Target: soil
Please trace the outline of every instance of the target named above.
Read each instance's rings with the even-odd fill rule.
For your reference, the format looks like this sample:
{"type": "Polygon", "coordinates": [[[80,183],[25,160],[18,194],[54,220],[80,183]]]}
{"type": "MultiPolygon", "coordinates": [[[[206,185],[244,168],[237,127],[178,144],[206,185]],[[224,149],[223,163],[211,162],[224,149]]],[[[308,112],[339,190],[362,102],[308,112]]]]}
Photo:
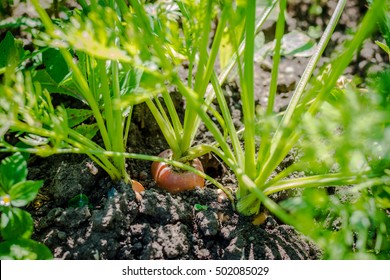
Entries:
{"type": "MultiPolygon", "coordinates": [[[[57,155],[46,158],[32,157],[29,163],[29,179],[43,179],[45,183],[40,196],[29,209],[34,218],[35,224],[34,239],[47,245],[57,259],[243,259],[321,259],[321,250],[312,242],[289,226],[282,223],[267,212],[262,213],[264,221],[259,225],[253,225],[253,217],[246,217],[237,213],[228,199],[213,185],[206,183],[206,188],[173,195],[157,188],[150,175],[151,162],[128,160],[127,165],[132,178],[142,183],[146,190],[140,194],[134,193],[130,186],[122,182],[112,182],[100,168],[95,176],[89,168],[91,161],[87,156],[77,155],[57,155]],[[76,207],[69,204],[69,200],[82,193],[89,198],[89,203],[76,207]]],[[[132,152],[156,155],[168,147],[153,118],[142,105],[136,106],[128,142],[128,151],[132,152]]],[[[336,1],[321,1],[323,9],[322,16],[311,16],[309,10],[311,1],[289,1],[287,26],[288,30],[307,30],[309,26],[318,25],[321,29],[325,27],[336,1]]],[[[275,111],[283,110],[287,105],[292,92],[307,63],[309,58],[284,57],[281,62],[277,97],[275,111]]],[[[371,71],[383,67],[386,57],[372,41],[368,40],[355,60],[347,70],[345,75],[356,74],[364,76],[371,71]]],[[[327,50],[326,55],[346,39],[345,30],[355,28],[365,10],[364,1],[347,1],[345,12],[327,50]]],[[[237,189],[235,177],[217,158],[211,155],[205,155],[201,160],[207,173],[232,190],[237,189]]],[[[255,76],[256,104],[265,105],[270,79],[269,57],[266,61],[257,64],[255,76]]],[[[224,86],[236,127],[240,127],[242,115],[236,78],[233,78],[224,86]]],[[[197,142],[209,142],[213,140],[211,135],[201,126],[196,139],[197,142]]],[[[280,168],[281,170],[293,162],[292,156],[285,159],[280,168]]],[[[186,103],[176,94],[178,108],[183,108],[186,103]]],[[[267,24],[269,29],[274,29],[274,21],[267,24]]],[[[329,61],[325,57],[322,62],[329,61]]]]}

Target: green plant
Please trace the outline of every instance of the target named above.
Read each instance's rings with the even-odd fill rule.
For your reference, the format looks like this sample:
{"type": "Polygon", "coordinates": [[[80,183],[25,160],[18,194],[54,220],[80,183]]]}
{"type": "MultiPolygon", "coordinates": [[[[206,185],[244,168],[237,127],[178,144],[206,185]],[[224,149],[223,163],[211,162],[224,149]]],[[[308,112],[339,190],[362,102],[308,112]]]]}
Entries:
{"type": "MultiPolygon", "coordinates": [[[[32,54],[24,50],[22,44],[9,33],[2,42],[3,82],[1,89],[0,131],[2,151],[21,151],[46,156],[61,153],[83,153],[89,156],[115,180],[121,179],[130,182],[125,166],[125,157],[156,161],[163,161],[202,175],[218,185],[216,181],[197,170],[179,162],[152,156],[124,153],[129,132],[131,115],[133,105],[146,101],[150,103],[150,99],[162,92],[165,97],[173,119],[178,120],[176,112],[164,84],[172,78],[171,62],[179,63],[175,51],[164,53],[169,47],[163,49],[153,37],[144,36],[150,33],[149,26],[145,25],[146,19],[137,2],[132,3],[134,7],[130,10],[123,1],[112,2],[102,6],[93,1],[88,6],[85,2],[81,11],[75,10],[72,16],[64,21],[52,21],[36,1],[32,1],[40,17],[45,32],[31,31],[36,37],[34,46],[39,47],[32,54]],[[60,93],[82,101],[82,108],[56,107],[52,104],[52,93],[60,93]],[[24,142],[28,147],[18,147],[7,141],[5,135],[12,135],[24,142]],[[31,59],[36,62],[30,70],[23,66],[31,59]],[[98,144],[93,138],[99,131],[103,144],[98,144]],[[137,9],[138,16],[132,9],[137,9]]],[[[174,40],[173,36],[165,38],[165,31],[156,29],[165,41],[174,40]]],[[[175,30],[173,25],[170,33],[175,30]]]]}
{"type": "MultiPolygon", "coordinates": [[[[146,103],[156,120],[172,152],[169,158],[189,165],[193,159],[212,151],[215,147],[203,144],[193,145],[195,136],[201,123],[200,113],[205,118],[209,111],[224,127],[226,118],[215,111],[211,105],[216,96],[215,92],[209,86],[210,80],[214,83],[220,83],[224,82],[236,63],[236,55],[230,56],[234,47],[238,48],[237,38],[232,39],[235,44],[228,44],[233,31],[237,32],[239,43],[243,36],[244,18],[234,17],[235,21],[228,27],[228,19],[234,13],[244,15],[246,4],[242,1],[238,1],[235,11],[230,0],[225,2],[203,0],[199,1],[170,1],[143,7],[138,1],[130,1],[133,14],[140,20],[142,24],[133,24],[141,27],[139,31],[144,41],[148,42],[147,51],[155,54],[158,61],[159,69],[166,74],[164,78],[166,84],[175,86],[179,92],[183,94],[187,103],[185,108],[183,124],[181,122],[173,102],[168,92],[167,86],[160,86],[159,91],[166,107],[157,97],[145,99],[146,103]],[[179,76],[180,67],[183,60],[189,65],[186,74],[187,81],[183,81],[179,76]],[[219,52],[221,63],[225,68],[218,78],[214,69],[219,52]],[[212,23],[217,16],[218,24],[211,40],[210,35],[212,23]]],[[[262,13],[257,26],[258,31],[277,2],[273,1],[262,13]]],[[[228,149],[223,136],[218,143],[228,149]]],[[[244,43],[239,46],[239,55],[244,52],[244,43]]],[[[163,184],[158,176],[155,176],[158,184],[163,184]]],[[[264,1],[260,1],[258,5],[264,5],[264,1]]],[[[175,176],[182,176],[176,172],[175,176]]],[[[225,124],[231,126],[232,122],[225,124]]],[[[144,50],[139,49],[141,54],[144,50]]],[[[203,184],[196,183],[201,187],[203,184]]],[[[235,146],[239,145],[237,140],[235,146]]]]}
{"type": "MultiPolygon", "coordinates": [[[[34,152],[42,156],[64,152],[72,152],[85,153],[107,172],[113,180],[123,179],[130,183],[130,178],[125,167],[125,159],[123,155],[128,137],[132,106],[127,106],[123,109],[115,105],[121,96],[132,90],[132,82],[137,78],[135,73],[129,72],[129,66],[123,62],[119,64],[117,59],[122,57],[120,51],[115,52],[115,47],[120,37],[116,35],[120,27],[118,17],[112,10],[97,9],[96,13],[89,14],[90,18],[82,18],[76,15],[71,19],[74,27],[77,20],[87,28],[95,28],[93,19],[100,16],[97,14],[105,12],[106,26],[111,30],[113,34],[98,37],[102,41],[107,40],[107,44],[112,44],[113,48],[104,46],[99,49],[92,45],[89,52],[85,50],[89,41],[85,40],[86,30],[83,34],[83,40],[76,41],[73,37],[66,37],[63,29],[53,23],[37,1],[33,1],[47,32],[37,39],[37,44],[43,47],[34,52],[34,59],[41,57],[41,63],[45,66],[44,70],[33,70],[15,74],[13,70],[20,70],[20,66],[28,57],[22,47],[9,33],[2,42],[2,57],[5,76],[1,94],[2,102],[2,136],[9,130],[20,132],[17,136],[30,146],[30,152],[34,152]],[[50,93],[58,93],[65,94],[81,101],[85,108],[75,108],[53,107],[50,93]],[[99,145],[91,139],[99,132],[103,143],[99,145]],[[106,156],[102,151],[112,151],[118,153],[113,156],[106,156]],[[59,41],[60,36],[64,34],[64,41],[59,41]],[[93,123],[87,120],[93,116],[93,123]],[[76,55],[79,61],[73,60],[76,55]]],[[[3,145],[8,149],[12,149],[11,145],[3,141],[3,145]]],[[[79,34],[73,27],[70,31],[76,33],[75,38],[79,34]]],[[[105,31],[102,25],[100,31],[105,31]]]]}
{"type": "MultiPolygon", "coordinates": [[[[388,98],[375,87],[365,91],[356,90],[350,85],[345,89],[335,89],[336,83],[351,60],[355,52],[376,25],[375,18],[383,14],[384,1],[374,1],[351,41],[346,44],[342,53],[315,77],[311,78],[312,74],[340,16],[346,1],[340,1],[295,91],[288,108],[281,115],[273,112],[281,49],[286,1],[279,1],[280,11],[276,28],[273,68],[267,109],[256,116],[253,89],[254,19],[255,3],[248,1],[246,8],[246,19],[245,50],[243,60],[237,59],[241,84],[241,95],[244,118],[243,150],[233,124],[222,93],[222,89],[215,78],[212,82],[223,117],[224,133],[220,132],[210,118],[201,111],[201,103],[195,98],[196,94],[181,84],[181,91],[198,112],[203,121],[215,137],[220,148],[212,150],[232,169],[238,179],[237,204],[238,211],[247,215],[258,213],[262,203],[286,223],[292,224],[299,230],[311,236],[316,236],[298,219],[288,214],[277,204],[266,196],[293,188],[305,189],[316,187],[356,185],[370,187],[386,188],[389,178],[387,173],[389,156],[388,133],[388,98]],[[298,148],[298,160],[283,171],[275,175],[277,167],[293,148],[298,148]],[[224,143],[226,134],[229,136],[233,149],[224,143]],[[295,173],[304,171],[306,176],[295,178],[295,173]],[[379,106],[380,101],[387,106],[379,106]]],[[[374,246],[378,250],[384,249],[389,238],[384,221],[383,211],[379,208],[377,217],[381,216],[379,225],[374,223],[375,228],[381,231],[377,240],[387,240],[374,246]]],[[[352,206],[348,211],[353,218],[359,213],[352,209],[360,206],[352,206]]],[[[367,231],[373,224],[369,223],[359,231],[367,231]]],[[[324,209],[333,209],[331,205],[324,203],[324,209]]],[[[358,228],[352,227],[344,231],[350,233],[358,228]]],[[[310,213],[309,207],[301,207],[310,213]]],[[[341,257],[331,254],[327,257],[341,257]]],[[[363,202],[367,197],[363,193],[363,202]]],[[[360,249],[367,249],[364,244],[360,249]]]]}
{"type": "MultiPolygon", "coordinates": [[[[54,24],[40,7],[33,1],[46,30],[37,40],[48,57],[59,53],[63,60],[45,61],[46,72],[34,71],[14,74],[14,69],[20,69],[20,53],[10,55],[17,63],[3,68],[5,84],[1,89],[0,134],[3,140],[6,133],[18,132],[18,136],[33,148],[19,148],[2,140],[4,151],[26,151],[46,155],[65,152],[86,153],[110,174],[113,179],[128,178],[124,163],[125,157],[164,162],[206,178],[223,189],[216,181],[188,164],[195,158],[209,152],[216,154],[235,173],[239,185],[236,194],[237,210],[246,216],[258,213],[263,205],[283,221],[312,236],[317,236],[300,219],[306,217],[294,203],[279,205],[267,196],[286,190],[296,188],[305,190],[301,201],[316,201],[306,189],[318,187],[357,185],[357,189],[362,188],[362,205],[369,201],[366,194],[376,189],[375,200],[386,200],[388,180],[388,99],[385,95],[387,71],[377,76],[385,90],[370,86],[369,91],[362,91],[350,83],[344,88],[335,86],[358,48],[374,29],[377,19],[381,19],[388,6],[386,0],[374,0],[353,37],[329,64],[321,68],[316,76],[312,76],[346,4],[346,0],[340,0],[327,27],[318,43],[286,110],[278,115],[274,111],[279,65],[283,52],[286,0],[262,1],[168,1],[148,5],[136,0],[125,1],[117,0],[100,6],[96,0],[86,4],[67,21],[54,24]],[[132,106],[144,101],[156,120],[173,153],[172,159],[125,152],[132,106]],[[271,12],[278,4],[279,10],[276,27],[270,88],[267,107],[261,112],[255,110],[254,93],[254,59],[256,35],[271,12]],[[237,131],[224,96],[222,85],[235,66],[240,80],[244,129],[237,131]],[[53,108],[48,92],[61,92],[81,100],[91,108],[87,111],[53,108]],[[214,136],[216,143],[192,146],[201,120],[214,136]],[[180,119],[168,90],[171,85],[185,97],[186,105],[183,124],[180,119]],[[298,152],[297,161],[277,174],[278,166],[293,148],[298,152]],[[84,135],[86,131],[99,131],[104,145],[99,145],[84,135]],[[184,60],[188,63],[187,81],[180,79],[179,69],[184,60]],[[218,76],[215,68],[218,52],[222,49],[227,51],[219,56],[223,68],[218,76]],[[97,122],[86,127],[80,124],[92,115],[97,122]],[[213,39],[209,40],[214,18],[218,19],[213,39]],[[256,18],[257,4],[264,8],[260,17],[256,18]],[[210,104],[216,99],[220,113],[210,104]],[[50,67],[65,65],[63,71],[50,67]],[[305,176],[296,178],[297,172],[303,172],[305,176]]],[[[379,218],[374,227],[379,226],[382,240],[388,238],[384,230],[383,215],[374,213],[379,218]]],[[[312,205],[307,208],[311,221],[318,209],[312,205]]],[[[347,210],[351,218],[360,206],[356,205],[347,210]]],[[[378,241],[373,247],[380,251],[383,243],[378,241]]],[[[319,204],[319,211],[325,211],[327,204],[319,204]]],[[[366,231],[371,226],[366,223],[362,228],[366,231]]],[[[339,214],[345,211],[341,207],[335,212],[339,214]]],[[[351,226],[349,232],[359,228],[351,226]]],[[[231,193],[226,192],[232,201],[231,193]]]]}
{"type": "Polygon", "coordinates": [[[16,153],[11,156],[9,156],[2,160],[0,164],[0,203],[1,221],[0,230],[1,234],[0,253],[0,259],[52,259],[51,251],[45,246],[31,239],[33,228],[33,220],[30,214],[19,208],[28,205],[36,196],[44,181],[36,181],[26,180],[27,174],[27,163],[22,154],[16,153]]]}
{"type": "MultiPolygon", "coordinates": [[[[102,6],[94,2],[83,5],[83,10],[74,12],[68,20],[52,22],[45,12],[36,1],[32,1],[41,19],[45,32],[31,32],[37,36],[33,44],[38,48],[32,53],[26,52],[18,41],[9,33],[2,42],[2,52],[4,80],[1,90],[2,105],[0,117],[2,121],[0,131],[2,151],[22,151],[45,156],[61,153],[85,153],[107,172],[113,180],[123,179],[130,182],[129,176],[125,168],[125,157],[162,161],[167,160],[146,155],[124,154],[128,136],[133,105],[146,101],[153,112],[151,98],[162,92],[173,120],[177,123],[178,119],[173,103],[163,83],[172,78],[171,62],[178,64],[176,52],[163,53],[170,47],[162,48],[155,38],[145,36],[150,33],[149,26],[145,25],[146,19],[138,3],[134,3],[131,11],[122,0],[102,6]],[[51,93],[59,93],[81,100],[82,108],[65,108],[63,106],[53,107],[51,93]],[[23,148],[17,147],[6,141],[3,135],[16,131],[15,136],[29,146],[23,148]],[[25,69],[26,59],[36,61],[31,69],[25,69]],[[103,143],[98,143],[92,139],[98,131],[103,143]]],[[[155,29],[164,41],[174,41],[172,34],[168,37],[165,30],[155,29]]],[[[183,167],[182,162],[171,163],[183,167]]],[[[175,26],[171,26],[170,33],[174,31],[175,26]]]]}

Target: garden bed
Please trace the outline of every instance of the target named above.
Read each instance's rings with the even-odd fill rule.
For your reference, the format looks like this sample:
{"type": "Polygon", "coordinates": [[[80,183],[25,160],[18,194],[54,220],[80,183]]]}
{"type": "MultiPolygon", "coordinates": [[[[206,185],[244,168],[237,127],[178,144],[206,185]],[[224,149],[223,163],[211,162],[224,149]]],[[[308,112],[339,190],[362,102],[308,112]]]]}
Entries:
{"type": "MultiPolygon", "coordinates": [[[[322,255],[321,249],[313,242],[276,218],[264,208],[256,217],[240,215],[223,192],[207,181],[205,188],[176,194],[171,194],[158,188],[150,175],[151,161],[126,160],[127,169],[133,179],[142,183],[146,190],[140,193],[133,192],[131,186],[121,182],[113,182],[100,167],[95,166],[87,156],[66,154],[44,158],[31,156],[28,167],[30,180],[45,180],[39,195],[27,209],[34,217],[34,233],[32,238],[46,245],[57,259],[252,259],[267,259],[271,260],[286,259],[320,259],[322,255]],[[78,196],[81,200],[74,202],[73,198],[78,196]]],[[[135,106],[128,140],[127,152],[156,155],[169,147],[152,115],[144,104],[135,106]]],[[[291,31],[316,26],[323,30],[337,1],[321,1],[322,13],[316,16],[309,13],[312,1],[290,1],[288,8],[287,29],[291,31]]],[[[309,59],[305,57],[282,57],[275,108],[279,112],[285,109],[309,59]]],[[[388,58],[371,39],[366,41],[358,55],[345,73],[347,77],[354,75],[365,77],[368,73],[384,68],[388,58]]],[[[348,1],[344,13],[322,61],[329,61],[326,55],[348,38],[347,29],[354,29],[365,12],[364,2],[348,1]]],[[[232,191],[237,190],[237,183],[233,173],[215,155],[206,154],[201,159],[206,173],[232,191]]],[[[264,105],[271,75],[271,59],[269,57],[255,65],[255,80],[256,104],[264,105]]],[[[242,116],[237,77],[233,77],[223,86],[235,127],[240,128],[242,116]]],[[[196,137],[196,143],[211,143],[214,137],[201,125],[196,137]]],[[[294,162],[296,155],[290,154],[277,169],[283,170],[294,162]]],[[[293,190],[272,196],[277,202],[295,194],[293,190]]],[[[175,97],[178,111],[186,105],[179,94],[171,92],[175,97]]],[[[270,22],[267,28],[273,30],[275,22],[270,22]]]]}

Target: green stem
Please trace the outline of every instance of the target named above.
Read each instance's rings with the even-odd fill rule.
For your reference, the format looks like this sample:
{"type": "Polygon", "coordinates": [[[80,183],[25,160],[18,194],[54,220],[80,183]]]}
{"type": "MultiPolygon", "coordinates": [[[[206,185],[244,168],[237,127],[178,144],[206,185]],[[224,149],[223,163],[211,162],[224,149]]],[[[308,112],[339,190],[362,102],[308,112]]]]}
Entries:
{"type": "MultiPolygon", "coordinates": [[[[64,141],[77,148],[83,149],[87,148],[93,150],[99,150],[104,151],[101,147],[94,142],[71,129],[67,130],[69,137],[64,138],[64,135],[59,135],[52,131],[47,130],[43,128],[37,127],[32,126],[19,121],[17,121],[12,124],[11,128],[21,132],[29,133],[58,140],[56,141],[64,141]]],[[[110,176],[113,180],[120,179],[120,174],[116,167],[105,157],[98,158],[102,164],[100,164],[110,176]]],[[[50,149],[56,149],[55,147],[50,149]]]]}
{"type": "MultiPolygon", "coordinates": [[[[208,61],[208,45],[211,27],[211,17],[212,5],[212,1],[208,1],[208,4],[206,8],[205,15],[203,22],[202,35],[200,42],[199,51],[199,61],[197,66],[198,68],[195,76],[195,80],[194,91],[201,94],[200,89],[203,83],[208,84],[208,80],[204,80],[205,76],[204,72],[208,61]]],[[[220,24],[217,25],[220,26],[220,24]]]]}
{"type": "Polygon", "coordinates": [[[298,138],[298,134],[291,127],[291,123],[295,123],[292,121],[301,117],[297,116],[294,120],[292,117],[297,108],[299,101],[310,78],[320,58],[328,43],[345,6],[347,0],[340,0],[322,37],[302,76],[299,82],[287,109],[286,110],[271,142],[271,145],[268,152],[262,154],[267,156],[259,159],[259,162],[262,167],[255,181],[256,185],[263,185],[264,183],[273,171],[295,144],[298,138]],[[293,135],[285,135],[289,131],[293,131],[293,135]],[[290,141],[285,141],[288,137],[290,141]]]}
{"type": "Polygon", "coordinates": [[[245,128],[244,135],[245,157],[245,165],[244,169],[246,174],[252,179],[256,176],[255,155],[255,133],[254,129],[255,119],[254,85],[254,43],[255,25],[256,5],[256,1],[247,1],[245,30],[246,38],[245,37],[246,47],[244,53],[244,78],[242,86],[242,92],[241,97],[242,101],[244,124],[245,128]]]}
{"type": "Polygon", "coordinates": [[[129,111],[126,117],[125,128],[123,140],[124,140],[123,143],[124,148],[126,149],[127,145],[131,123],[132,114],[133,110],[133,106],[129,106],[128,109],[129,111]]]}
{"type": "Polygon", "coordinates": [[[238,136],[237,132],[234,125],[233,120],[230,114],[230,112],[221,87],[214,71],[211,80],[217,100],[227,127],[228,133],[229,134],[234,152],[237,157],[237,161],[239,166],[243,166],[244,162],[244,155],[238,136]]]}
{"type": "MultiPolygon", "coordinates": [[[[70,53],[66,50],[61,48],[60,51],[64,59],[73,72],[73,78],[80,89],[84,97],[90,106],[95,118],[101,134],[104,143],[106,147],[110,147],[110,140],[98,105],[81,71],[74,61],[70,53]]],[[[56,38],[54,26],[46,12],[41,7],[38,0],[32,0],[32,4],[33,4],[41,19],[45,27],[48,34],[54,38],[56,38]]]]}
{"type": "MultiPolygon", "coordinates": [[[[271,80],[269,94],[268,102],[266,112],[266,118],[268,119],[273,113],[278,81],[279,67],[281,56],[281,49],[282,39],[284,34],[285,24],[285,20],[286,0],[281,0],[279,4],[280,8],[279,14],[277,22],[275,35],[276,39],[273,59],[273,63],[271,75],[271,80]]],[[[272,139],[270,135],[271,131],[270,123],[266,122],[263,129],[264,131],[261,138],[261,146],[258,154],[257,163],[257,167],[261,169],[261,159],[265,157],[271,143],[271,139],[272,139]]]]}
{"type": "MultiPolygon", "coordinates": [[[[255,196],[266,208],[283,222],[293,226],[299,230],[299,226],[291,216],[282,208],[275,202],[267,196],[265,194],[261,189],[257,188],[255,184],[247,175],[242,172],[237,172],[236,175],[240,185],[245,185],[246,189],[250,190],[250,196],[255,196]]],[[[241,213],[245,213],[246,209],[238,209],[241,213]]],[[[240,207],[238,203],[237,208],[240,207]]]]}
{"type": "Polygon", "coordinates": [[[162,93],[162,96],[167,107],[167,109],[171,119],[172,125],[176,135],[176,138],[179,142],[179,147],[181,144],[181,137],[183,132],[183,128],[180,121],[179,117],[177,113],[176,108],[169,93],[165,89],[162,93]]]}
{"type": "MultiPolygon", "coordinates": [[[[209,33],[210,18],[210,15],[206,16],[205,25],[207,27],[203,32],[203,37],[200,52],[200,60],[196,74],[194,90],[197,94],[198,100],[203,100],[206,90],[213,72],[215,63],[226,24],[228,13],[228,9],[225,7],[222,11],[212,46],[210,56],[208,55],[207,48],[209,33]],[[204,66],[205,68],[203,73],[204,66]]],[[[199,122],[199,116],[195,112],[188,108],[185,113],[183,134],[181,146],[182,153],[185,153],[191,146],[196,134],[199,122]]]]}
{"type": "MultiPolygon", "coordinates": [[[[91,140],[77,132],[69,128],[68,132],[70,138],[66,140],[72,146],[77,148],[84,149],[99,150],[104,151],[104,149],[91,140]]],[[[105,170],[112,180],[118,180],[122,178],[120,170],[115,166],[113,164],[108,158],[102,155],[98,154],[95,157],[90,154],[86,154],[105,170]]]]}
{"type": "MultiPolygon", "coordinates": [[[[113,110],[110,87],[109,88],[108,74],[106,68],[106,61],[98,59],[97,62],[97,66],[99,70],[100,79],[101,85],[101,94],[103,98],[104,106],[104,113],[107,126],[108,134],[113,135],[114,122],[113,111],[113,110]]],[[[108,151],[112,149],[111,144],[111,140],[109,143],[110,145],[105,147],[108,151]]]]}
{"type": "Polygon", "coordinates": [[[155,119],[158,125],[174,155],[174,156],[179,155],[181,155],[181,150],[179,145],[179,141],[176,139],[176,135],[171,123],[166,120],[153,102],[152,100],[148,99],[145,101],[148,107],[155,119]]]}
{"type": "Polygon", "coordinates": [[[366,177],[360,174],[354,175],[345,174],[341,173],[334,173],[336,174],[331,174],[317,175],[306,177],[290,179],[280,181],[272,185],[265,188],[263,192],[267,195],[294,188],[311,188],[316,187],[339,186],[343,186],[355,184],[360,183],[366,179],[366,177]]]}
{"type": "Polygon", "coordinates": [[[234,162],[236,162],[235,157],[230,148],[226,142],[224,137],[221,133],[217,127],[212,121],[208,115],[203,109],[203,107],[199,100],[196,98],[197,94],[191,89],[186,87],[178,77],[173,77],[173,83],[177,86],[179,90],[187,100],[189,106],[193,107],[194,111],[199,114],[199,116],[203,121],[208,129],[213,135],[218,143],[225,154],[227,159],[228,158],[234,162]]]}
{"type": "MultiPolygon", "coordinates": [[[[238,48],[237,52],[232,55],[225,68],[226,69],[223,69],[218,78],[220,84],[223,84],[226,80],[228,76],[234,68],[237,63],[238,59],[243,55],[246,45],[245,41],[246,40],[242,41],[238,48]]],[[[256,34],[260,31],[266,21],[274,8],[275,8],[276,3],[280,0],[274,0],[264,11],[260,17],[260,18],[256,26],[256,34]]],[[[212,91],[207,91],[206,96],[212,95],[212,91]]],[[[233,35],[231,37],[234,39],[233,35]]]]}
{"type": "Polygon", "coordinates": [[[285,20],[286,0],[281,0],[279,4],[280,9],[278,18],[277,22],[275,35],[276,39],[273,60],[273,64],[271,74],[271,80],[267,108],[267,112],[266,110],[267,115],[271,115],[273,112],[276,92],[277,90],[278,79],[279,69],[279,65],[281,57],[281,49],[282,39],[284,34],[285,24],[285,20]]]}
{"type": "MultiPolygon", "coordinates": [[[[124,125],[122,116],[122,112],[119,106],[115,106],[113,109],[113,116],[114,126],[112,140],[112,144],[113,150],[122,153],[124,152],[123,137],[124,136],[123,131],[123,125],[124,125]]],[[[121,97],[120,90],[119,76],[118,61],[111,61],[112,75],[112,80],[113,100],[114,102],[118,101],[119,103],[121,97]]],[[[122,155],[114,158],[115,164],[120,171],[123,179],[127,182],[130,182],[130,178],[126,170],[125,163],[125,159],[122,155]]]]}
{"type": "MultiPolygon", "coordinates": [[[[163,162],[186,171],[194,173],[204,178],[225,192],[231,202],[234,203],[234,198],[230,190],[229,190],[213,178],[193,167],[178,161],[168,159],[160,157],[143,154],[127,153],[123,153],[108,151],[100,150],[78,149],[79,148],[57,149],[53,148],[53,154],[62,154],[66,153],[83,154],[91,154],[96,156],[99,155],[106,158],[111,157],[123,157],[131,159],[152,161],[153,162],[163,162]]],[[[11,146],[7,146],[6,149],[1,150],[1,152],[16,152],[29,153],[33,154],[38,152],[38,149],[34,148],[22,148],[11,146]]]]}
{"type": "MultiPolygon", "coordinates": [[[[239,63],[239,58],[243,55],[245,48],[245,40],[241,42],[240,46],[236,48],[238,50],[233,54],[225,68],[218,77],[218,84],[221,85],[225,82],[228,76],[234,68],[238,61],[239,63]]],[[[260,31],[262,27],[274,8],[278,0],[274,0],[264,11],[261,16],[256,26],[256,35],[260,31]]],[[[208,107],[215,98],[215,86],[208,88],[205,95],[205,106],[208,107]]],[[[197,131],[199,126],[201,122],[201,118],[197,118],[193,126],[193,131],[197,131]]],[[[192,83],[188,82],[188,87],[191,87],[192,83]]],[[[191,70],[190,74],[189,81],[191,77],[191,70]]],[[[189,69],[193,69],[190,66],[189,69]]],[[[242,72],[240,66],[240,72],[242,72]]],[[[239,166],[243,166],[243,162],[242,164],[239,166]]],[[[233,40],[235,38],[232,36],[233,40]]]]}

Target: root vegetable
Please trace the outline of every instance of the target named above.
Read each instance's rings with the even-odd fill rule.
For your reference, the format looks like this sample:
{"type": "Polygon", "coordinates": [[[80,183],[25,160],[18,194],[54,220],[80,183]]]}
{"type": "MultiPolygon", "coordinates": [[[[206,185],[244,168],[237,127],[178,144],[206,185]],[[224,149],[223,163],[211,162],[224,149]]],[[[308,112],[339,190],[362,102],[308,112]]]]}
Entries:
{"type": "MultiPolygon", "coordinates": [[[[153,162],[151,170],[152,176],[155,181],[159,187],[171,193],[177,193],[182,191],[191,190],[195,189],[197,187],[204,188],[204,178],[191,172],[179,170],[175,170],[173,167],[166,163],[160,162],[153,162]]],[[[195,159],[189,164],[198,170],[203,172],[203,168],[201,163],[199,159],[195,159]]],[[[173,155],[171,150],[166,150],[159,154],[160,157],[169,158],[173,155]]]]}

